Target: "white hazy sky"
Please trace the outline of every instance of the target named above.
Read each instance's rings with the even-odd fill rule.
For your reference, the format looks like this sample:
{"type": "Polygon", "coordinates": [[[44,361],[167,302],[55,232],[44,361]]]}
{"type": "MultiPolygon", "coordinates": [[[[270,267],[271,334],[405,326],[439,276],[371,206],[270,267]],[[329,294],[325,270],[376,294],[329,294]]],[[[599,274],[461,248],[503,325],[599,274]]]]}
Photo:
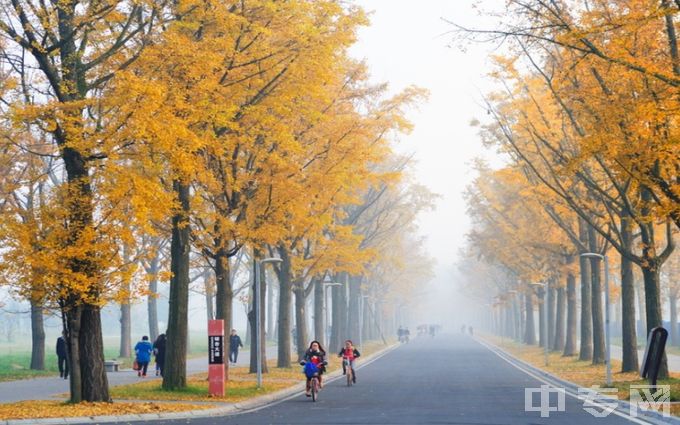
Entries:
{"type": "MultiPolygon", "coordinates": [[[[452,43],[451,26],[441,18],[471,26],[483,25],[473,6],[474,0],[356,0],[365,10],[372,11],[371,25],[360,30],[359,40],[353,51],[354,57],[366,59],[374,80],[389,82],[391,89],[397,91],[411,84],[428,89],[431,97],[416,111],[411,111],[408,116],[415,125],[414,133],[403,137],[397,149],[404,152],[414,152],[416,160],[415,171],[417,180],[441,196],[434,211],[422,215],[419,222],[422,234],[428,238],[428,252],[437,260],[436,277],[433,283],[437,293],[451,287],[453,276],[453,266],[459,248],[463,246],[469,224],[462,193],[474,175],[471,168],[472,159],[481,156],[494,157],[481,146],[476,129],[469,125],[473,118],[484,118],[485,112],[479,105],[480,93],[489,90],[490,84],[485,77],[489,69],[493,46],[477,44],[467,45],[464,52],[452,43]]],[[[502,0],[490,0],[486,2],[497,6],[502,4],[502,0]]]]}

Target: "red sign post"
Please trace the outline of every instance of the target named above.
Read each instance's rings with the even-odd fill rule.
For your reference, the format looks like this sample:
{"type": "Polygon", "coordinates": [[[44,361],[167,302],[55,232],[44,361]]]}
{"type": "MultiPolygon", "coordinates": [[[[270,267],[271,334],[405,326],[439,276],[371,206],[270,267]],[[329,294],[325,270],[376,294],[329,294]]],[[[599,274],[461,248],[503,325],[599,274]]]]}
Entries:
{"type": "Polygon", "coordinates": [[[225,393],[224,388],[225,375],[224,356],[225,351],[224,348],[224,320],[208,320],[209,351],[209,366],[208,370],[209,392],[210,396],[218,396],[222,397],[225,393]]]}

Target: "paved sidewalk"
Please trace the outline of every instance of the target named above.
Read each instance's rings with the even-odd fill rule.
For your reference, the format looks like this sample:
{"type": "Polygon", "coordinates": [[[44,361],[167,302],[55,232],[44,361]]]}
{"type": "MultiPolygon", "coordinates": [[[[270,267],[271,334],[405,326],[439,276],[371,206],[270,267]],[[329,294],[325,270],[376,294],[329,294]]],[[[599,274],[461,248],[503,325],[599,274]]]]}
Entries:
{"type": "MultiPolygon", "coordinates": [[[[26,400],[41,400],[64,399],[59,394],[69,393],[69,381],[58,377],[43,377],[32,379],[0,382],[0,403],[8,403],[26,400]]],[[[141,381],[136,371],[129,369],[116,372],[107,372],[109,386],[125,385],[141,381]]],[[[207,372],[208,361],[207,357],[190,358],[187,362],[187,375],[196,373],[207,372]]],[[[239,354],[237,366],[249,365],[249,351],[242,350],[239,354]]],[[[163,378],[154,376],[155,364],[151,363],[149,367],[149,374],[145,380],[159,380],[163,378]]],[[[267,351],[268,359],[276,358],[277,346],[268,346],[267,351]]]]}

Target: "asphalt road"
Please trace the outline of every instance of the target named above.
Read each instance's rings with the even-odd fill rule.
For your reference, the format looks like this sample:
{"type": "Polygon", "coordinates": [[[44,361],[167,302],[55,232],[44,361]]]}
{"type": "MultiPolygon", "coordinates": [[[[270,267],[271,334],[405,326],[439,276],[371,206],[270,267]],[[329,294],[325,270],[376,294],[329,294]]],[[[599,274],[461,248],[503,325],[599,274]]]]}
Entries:
{"type": "MultiPolygon", "coordinates": [[[[525,412],[525,388],[539,388],[542,382],[513,366],[473,339],[463,335],[421,337],[390,352],[376,361],[358,368],[358,384],[348,389],[342,379],[327,383],[316,403],[301,395],[255,411],[226,417],[168,421],[161,423],[206,425],[229,424],[474,424],[616,424],[631,423],[628,418],[612,414],[603,418],[597,418],[583,410],[583,401],[566,394],[565,412],[551,412],[547,418],[542,418],[540,412],[525,412]]],[[[535,394],[534,405],[539,405],[539,395],[535,394]]],[[[552,406],[556,406],[556,395],[553,393],[552,406]]]]}

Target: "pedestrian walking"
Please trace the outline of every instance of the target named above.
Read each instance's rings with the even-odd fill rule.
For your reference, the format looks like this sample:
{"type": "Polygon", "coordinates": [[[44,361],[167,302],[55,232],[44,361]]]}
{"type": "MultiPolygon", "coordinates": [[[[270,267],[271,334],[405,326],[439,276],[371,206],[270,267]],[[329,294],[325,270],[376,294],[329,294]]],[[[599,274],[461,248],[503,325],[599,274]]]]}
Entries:
{"type": "Polygon", "coordinates": [[[136,360],[138,364],[138,377],[146,377],[147,373],[148,365],[151,359],[151,355],[153,351],[153,346],[149,341],[149,337],[145,335],[135,346],[136,360]]]}
{"type": "Polygon", "coordinates": [[[163,376],[164,366],[164,362],[166,346],[167,339],[165,334],[160,334],[154,342],[153,347],[153,352],[155,357],[156,371],[156,376],[163,376]]]}
{"type": "Polygon", "coordinates": [[[240,337],[237,333],[236,329],[232,329],[231,332],[229,344],[229,360],[231,363],[236,364],[238,356],[239,347],[243,347],[243,345],[240,337]]]}
{"type": "Polygon", "coordinates": [[[68,379],[69,368],[68,361],[68,352],[66,338],[66,333],[62,331],[62,335],[58,337],[56,345],[56,352],[58,359],[58,367],[60,374],[60,378],[68,379]]]}

